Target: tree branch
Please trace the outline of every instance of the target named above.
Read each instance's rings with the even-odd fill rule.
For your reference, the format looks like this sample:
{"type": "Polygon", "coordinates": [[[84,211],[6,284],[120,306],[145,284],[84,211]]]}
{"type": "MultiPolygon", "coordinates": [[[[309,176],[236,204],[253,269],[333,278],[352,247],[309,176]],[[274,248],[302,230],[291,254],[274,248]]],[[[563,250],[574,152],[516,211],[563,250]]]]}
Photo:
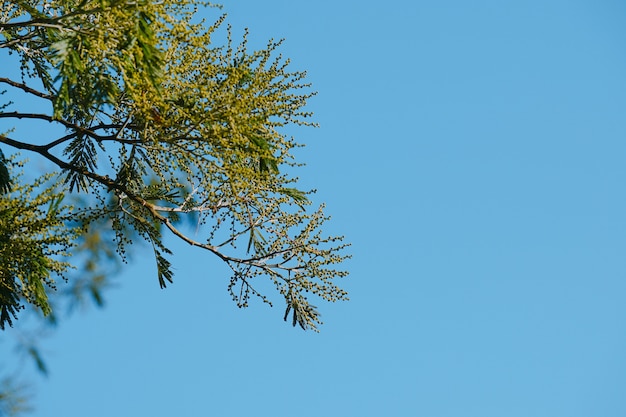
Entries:
{"type": "Polygon", "coordinates": [[[46,114],[34,113],[23,113],[15,111],[16,112],[4,112],[0,113],[0,118],[33,119],[37,119],[46,121],[52,123],[56,122],[61,124],[68,128],[74,128],[83,129],[78,126],[66,121],[59,119],[54,119],[53,117],[46,114]]]}
{"type": "MultiPolygon", "coordinates": [[[[140,139],[124,139],[118,137],[121,131],[124,127],[124,125],[114,124],[103,124],[91,127],[89,129],[81,130],[81,132],[85,133],[85,131],[92,132],[92,134],[86,133],[91,137],[99,141],[113,141],[126,144],[133,145],[142,143],[140,139]],[[116,134],[105,136],[100,136],[94,133],[95,130],[100,130],[102,129],[119,129],[116,134]]],[[[44,149],[48,150],[78,136],[79,132],[74,132],[53,141],[43,146],[44,149]]]]}
{"type": "Polygon", "coordinates": [[[35,31],[31,31],[31,32],[13,39],[0,43],[0,49],[13,46],[15,44],[19,44],[38,35],[35,31]]]}
{"type": "Polygon", "coordinates": [[[52,101],[54,100],[54,96],[39,91],[27,86],[26,84],[16,82],[8,78],[0,77],[0,83],[4,83],[20,89],[26,92],[45,99],[52,101]]]}
{"type": "Polygon", "coordinates": [[[65,19],[77,16],[94,14],[105,11],[103,8],[98,7],[90,10],[77,10],[54,18],[44,17],[35,18],[27,21],[8,23],[0,23],[0,29],[20,28],[29,27],[38,27],[36,26],[50,27],[64,29],[70,29],[57,23],[65,19]]]}
{"type": "Polygon", "coordinates": [[[31,119],[43,120],[52,123],[58,123],[69,129],[74,130],[74,133],[67,135],[41,147],[42,150],[47,150],[75,137],[81,133],[86,135],[98,141],[116,141],[121,143],[132,144],[142,143],[140,140],[118,138],[119,134],[126,124],[102,124],[87,128],[81,126],[62,119],[57,119],[46,114],[34,113],[6,112],[0,112],[0,118],[31,119]],[[95,130],[102,130],[104,129],[118,129],[118,132],[112,135],[102,136],[95,133],[95,130]]]}

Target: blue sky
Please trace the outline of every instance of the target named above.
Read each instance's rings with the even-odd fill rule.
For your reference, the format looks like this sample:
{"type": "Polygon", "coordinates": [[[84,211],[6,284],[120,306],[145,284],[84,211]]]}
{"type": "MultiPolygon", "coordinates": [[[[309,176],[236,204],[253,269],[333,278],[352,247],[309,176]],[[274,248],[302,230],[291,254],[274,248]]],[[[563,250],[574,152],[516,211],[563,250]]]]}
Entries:
{"type": "MultiPolygon", "coordinates": [[[[160,291],[149,251],[137,255],[108,296],[108,307],[72,317],[43,345],[51,376],[34,384],[36,416],[254,416],[569,417],[626,415],[626,203],[626,3],[618,1],[473,1],[303,2],[249,1],[223,2],[236,35],[249,26],[251,43],[261,46],[270,38],[287,38],[280,52],[292,59],[293,68],[306,70],[319,95],[309,102],[321,127],[290,130],[305,147],[296,154],[308,165],[298,171],[304,187],[317,187],[316,203],[326,202],[333,219],[326,229],[329,234],[345,234],[354,256],[346,265],[352,273],[343,283],[352,298],[348,303],[319,305],[325,322],[320,334],[295,329],[282,321],[283,308],[254,303],[248,310],[238,310],[226,292],[228,274],[219,260],[172,241],[176,284],[160,291]]],[[[205,13],[211,21],[218,11],[205,13]]]]}

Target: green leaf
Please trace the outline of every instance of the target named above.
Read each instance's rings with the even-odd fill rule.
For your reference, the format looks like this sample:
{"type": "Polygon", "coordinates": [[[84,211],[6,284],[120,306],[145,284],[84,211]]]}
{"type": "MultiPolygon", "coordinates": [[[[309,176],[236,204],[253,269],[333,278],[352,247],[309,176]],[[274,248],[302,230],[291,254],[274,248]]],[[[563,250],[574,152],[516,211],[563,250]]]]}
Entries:
{"type": "Polygon", "coordinates": [[[45,375],[48,375],[48,370],[46,365],[44,361],[37,348],[33,346],[30,346],[27,351],[29,355],[34,360],[37,367],[38,371],[45,375]]]}
{"type": "Polygon", "coordinates": [[[11,188],[11,179],[7,165],[7,162],[1,150],[0,151],[0,194],[6,194],[10,192],[11,188]]]}
{"type": "Polygon", "coordinates": [[[13,279],[5,279],[0,282],[0,329],[4,331],[6,323],[13,328],[13,319],[17,319],[17,312],[23,308],[18,297],[18,292],[13,279]]]}
{"type": "Polygon", "coordinates": [[[155,250],[155,254],[157,265],[157,271],[159,283],[161,288],[166,288],[166,281],[173,284],[173,273],[171,269],[171,263],[165,258],[163,256],[158,250],[155,250]]]}
{"type": "Polygon", "coordinates": [[[305,195],[308,194],[295,188],[288,187],[284,187],[280,189],[282,193],[290,197],[294,200],[299,203],[306,203],[309,201],[307,196],[305,195]]]}

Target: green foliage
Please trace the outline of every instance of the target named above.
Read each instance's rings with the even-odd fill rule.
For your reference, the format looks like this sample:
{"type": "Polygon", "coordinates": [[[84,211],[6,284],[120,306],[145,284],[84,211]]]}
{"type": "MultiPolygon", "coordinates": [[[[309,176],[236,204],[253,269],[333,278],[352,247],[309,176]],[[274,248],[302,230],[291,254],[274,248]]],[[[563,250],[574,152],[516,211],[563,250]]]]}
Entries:
{"type": "Polygon", "coordinates": [[[0,416],[15,416],[32,410],[28,405],[29,401],[25,386],[17,384],[13,378],[4,378],[0,383],[0,416]]]}
{"type": "MultiPolygon", "coordinates": [[[[315,330],[321,322],[317,308],[308,303],[308,295],[329,301],[346,300],[348,295],[334,281],[348,273],[335,267],[346,259],[342,238],[323,235],[321,228],[327,218],[321,208],[311,210],[310,192],[300,190],[291,174],[297,165],[290,153],[298,144],[281,131],[288,124],[313,126],[304,107],[313,93],[304,81],[305,73],[289,70],[289,62],[276,53],[281,42],[270,41],[263,50],[249,50],[246,31],[241,42],[236,43],[228,27],[225,45],[214,45],[212,36],[223,24],[224,16],[210,27],[194,18],[196,9],[203,4],[190,0],[24,0],[0,2],[0,47],[19,59],[22,78],[13,79],[0,73],[0,82],[12,92],[46,104],[50,112],[36,113],[9,103],[0,103],[0,118],[30,120],[64,129],[62,133],[34,141],[4,134],[0,138],[5,146],[34,153],[59,167],[64,173],[56,188],[45,188],[41,179],[27,185],[18,177],[10,179],[6,163],[0,161],[0,191],[9,191],[2,201],[1,236],[5,238],[2,248],[2,323],[12,323],[22,299],[49,315],[48,293],[54,286],[53,275],[62,275],[69,266],[65,258],[71,245],[81,246],[85,235],[96,233],[95,224],[106,225],[113,233],[117,253],[125,260],[129,246],[139,241],[148,242],[154,251],[157,279],[162,288],[174,281],[169,249],[162,242],[166,232],[195,247],[217,256],[233,271],[227,289],[238,306],[246,308],[252,295],[272,305],[268,289],[275,288],[293,316],[292,324],[315,330]],[[86,196],[69,218],[69,208],[61,204],[65,194],[86,196]],[[199,239],[186,231],[191,221],[199,239]]],[[[97,303],[103,302],[97,285],[90,294],[97,303]]],[[[74,288],[91,288],[81,284],[74,288]]]]}
{"type": "MultiPolygon", "coordinates": [[[[62,205],[64,195],[52,186],[43,186],[53,175],[48,174],[26,185],[20,180],[22,175],[15,175],[15,185],[9,194],[0,196],[0,329],[4,329],[6,324],[12,325],[12,319],[17,318],[17,312],[21,307],[20,298],[33,305],[45,315],[50,314],[51,310],[48,300],[47,289],[55,289],[54,275],[62,276],[70,264],[59,259],[68,256],[68,251],[74,244],[78,231],[67,224],[71,217],[70,207],[62,205]]],[[[16,165],[9,162],[9,166],[16,165]]]]}
{"type": "Polygon", "coordinates": [[[10,190],[11,184],[11,180],[5,157],[0,149],[0,194],[7,194],[10,190]]]}

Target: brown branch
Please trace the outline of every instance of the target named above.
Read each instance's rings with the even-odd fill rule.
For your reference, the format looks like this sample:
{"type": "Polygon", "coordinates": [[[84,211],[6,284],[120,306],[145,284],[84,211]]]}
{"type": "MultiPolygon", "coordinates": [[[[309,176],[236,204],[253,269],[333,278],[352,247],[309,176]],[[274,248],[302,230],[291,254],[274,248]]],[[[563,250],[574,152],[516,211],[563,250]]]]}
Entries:
{"type": "Polygon", "coordinates": [[[3,24],[0,24],[0,29],[20,28],[33,27],[43,27],[57,29],[61,30],[64,29],[71,29],[66,27],[59,24],[49,23],[43,21],[39,22],[36,22],[33,20],[25,22],[19,22],[3,24]]]}
{"type": "Polygon", "coordinates": [[[32,113],[23,113],[15,111],[16,112],[4,112],[0,113],[0,118],[33,119],[43,120],[52,123],[56,122],[61,124],[68,128],[74,128],[83,129],[79,126],[71,123],[61,119],[54,119],[53,117],[46,114],[32,113]]]}
{"type": "Polygon", "coordinates": [[[0,49],[3,48],[10,47],[15,44],[19,44],[34,37],[38,35],[36,31],[32,31],[28,33],[19,37],[11,39],[10,41],[7,41],[0,43],[0,49]]]}
{"type": "Polygon", "coordinates": [[[82,133],[98,141],[116,141],[121,143],[132,144],[142,143],[137,139],[128,139],[118,138],[121,130],[126,125],[120,124],[102,124],[88,128],[72,123],[62,119],[57,119],[46,114],[13,112],[0,112],[0,118],[31,119],[42,120],[51,123],[58,123],[69,129],[74,130],[74,133],[67,135],[41,147],[42,149],[46,151],[59,144],[71,139],[77,135],[82,133]],[[102,136],[94,132],[101,129],[118,129],[118,132],[112,135],[102,136]]]}
{"type": "MultiPolygon", "coordinates": [[[[102,124],[95,126],[91,127],[86,131],[92,131],[104,129],[118,129],[118,132],[116,134],[105,136],[100,136],[94,133],[88,136],[92,137],[98,141],[115,141],[121,143],[132,145],[138,144],[142,143],[140,139],[127,139],[119,138],[118,136],[121,131],[124,127],[124,125],[114,124],[102,124]]],[[[43,146],[44,149],[49,150],[54,147],[59,145],[78,136],[79,132],[74,132],[53,141],[43,146]]]]}
{"type": "Polygon", "coordinates": [[[114,183],[116,182],[106,175],[103,176],[92,172],[85,168],[77,167],[64,161],[49,153],[46,146],[35,145],[15,140],[6,136],[0,135],[0,142],[16,148],[30,151],[40,155],[54,163],[62,169],[73,171],[92,179],[110,188],[119,188],[121,185],[114,183]]]}
{"type": "Polygon", "coordinates": [[[26,92],[34,95],[51,101],[54,100],[54,96],[39,91],[32,88],[22,83],[16,82],[8,78],[0,77],[0,83],[4,83],[20,89],[26,92]]]}
{"type": "Polygon", "coordinates": [[[20,28],[41,26],[48,27],[54,27],[62,29],[71,29],[57,24],[56,23],[75,16],[96,14],[105,10],[99,7],[89,10],[78,10],[59,16],[53,18],[47,17],[41,17],[32,19],[27,21],[8,23],[0,23],[0,29],[20,28]]]}
{"type": "Polygon", "coordinates": [[[34,113],[23,113],[15,111],[16,112],[0,112],[0,118],[30,119],[42,120],[46,121],[50,123],[58,123],[62,125],[68,129],[73,129],[77,133],[82,133],[87,135],[97,140],[103,140],[107,139],[107,137],[96,135],[91,129],[85,128],[75,124],[62,119],[56,119],[51,116],[46,114],[34,113]]]}
{"type": "Polygon", "coordinates": [[[40,146],[34,145],[27,143],[11,139],[3,135],[0,135],[0,142],[7,144],[15,148],[20,149],[26,150],[38,153],[41,151],[40,146]]]}

